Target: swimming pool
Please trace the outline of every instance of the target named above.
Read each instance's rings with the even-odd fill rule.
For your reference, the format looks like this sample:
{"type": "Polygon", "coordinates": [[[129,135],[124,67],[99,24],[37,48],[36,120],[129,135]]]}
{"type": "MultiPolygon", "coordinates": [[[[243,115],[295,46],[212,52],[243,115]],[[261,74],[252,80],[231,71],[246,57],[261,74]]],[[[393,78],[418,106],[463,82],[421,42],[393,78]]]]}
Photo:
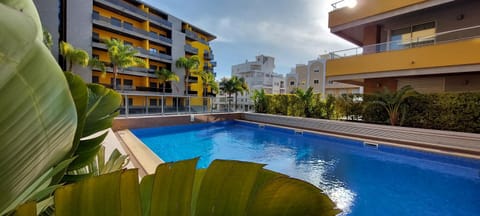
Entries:
{"type": "Polygon", "coordinates": [[[325,191],[347,215],[480,215],[480,161],[417,151],[383,145],[375,146],[365,145],[361,141],[338,138],[306,132],[296,134],[292,129],[287,129],[233,121],[225,122],[131,130],[135,135],[165,161],[176,161],[200,156],[199,167],[206,167],[213,159],[230,159],[250,161],[267,164],[266,168],[308,181],[325,191]]]}

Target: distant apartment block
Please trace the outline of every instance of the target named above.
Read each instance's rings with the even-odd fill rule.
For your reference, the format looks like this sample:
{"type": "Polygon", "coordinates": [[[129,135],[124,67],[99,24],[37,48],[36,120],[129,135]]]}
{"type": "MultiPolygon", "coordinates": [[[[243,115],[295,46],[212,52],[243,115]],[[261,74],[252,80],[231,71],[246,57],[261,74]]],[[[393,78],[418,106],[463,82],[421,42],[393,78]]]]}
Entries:
{"type": "Polygon", "coordinates": [[[297,64],[295,68],[292,68],[291,72],[286,75],[286,89],[287,93],[293,93],[297,89],[301,89],[305,91],[312,86],[314,93],[321,93],[322,95],[326,95],[330,94],[336,96],[343,94],[356,93],[362,93],[362,87],[356,85],[340,83],[331,81],[327,81],[325,78],[325,66],[326,62],[329,57],[328,55],[324,55],[314,60],[310,60],[307,64],[297,64]]]}
{"type": "Polygon", "coordinates": [[[335,9],[329,13],[329,27],[332,33],[359,46],[358,48],[332,52],[331,59],[327,61],[326,70],[327,80],[363,86],[366,93],[381,91],[385,88],[396,90],[409,84],[418,91],[423,93],[480,91],[480,60],[479,56],[480,42],[480,1],[458,0],[404,0],[400,1],[392,0],[358,0],[356,6],[352,8],[344,7],[335,9]]]}
{"type": "MultiPolygon", "coordinates": [[[[117,84],[117,91],[121,93],[124,99],[123,107],[128,107],[133,112],[146,113],[145,106],[154,109],[163,106],[182,110],[188,105],[204,107],[204,100],[195,97],[200,97],[204,95],[201,78],[194,74],[186,78],[184,69],[174,67],[177,58],[197,55],[201,61],[197,71],[212,71],[216,64],[209,42],[216,38],[214,35],[155,7],[136,0],[93,0],[89,1],[59,0],[34,0],[39,11],[43,24],[52,35],[55,43],[53,50],[55,56],[62,64],[62,59],[58,54],[58,41],[67,41],[76,47],[86,50],[92,56],[110,65],[105,44],[102,42],[106,39],[118,39],[138,50],[138,56],[146,62],[146,67],[131,67],[120,71],[117,80],[113,80],[112,68],[108,68],[106,76],[102,76],[100,71],[83,68],[75,68],[75,72],[82,76],[85,81],[101,84],[111,88],[115,81],[117,84]],[[155,71],[162,68],[166,68],[176,73],[180,78],[179,82],[173,82],[162,83],[156,78],[155,71]],[[184,79],[188,79],[189,91],[185,90],[184,79]],[[167,85],[165,89],[163,93],[163,85],[167,85]]],[[[209,88],[207,95],[213,95],[209,88]]]]}
{"type": "MultiPolygon", "coordinates": [[[[282,94],[286,93],[285,82],[283,75],[274,72],[275,66],[275,58],[263,55],[256,56],[255,62],[246,60],[243,64],[233,65],[231,75],[244,78],[249,88],[249,92],[247,92],[242,95],[238,95],[237,100],[237,105],[236,110],[243,110],[247,111],[253,109],[253,102],[251,98],[254,90],[264,90],[266,94],[282,94]]],[[[229,102],[225,100],[225,95],[217,95],[216,102],[220,110],[225,109],[225,105],[229,102]]]]}

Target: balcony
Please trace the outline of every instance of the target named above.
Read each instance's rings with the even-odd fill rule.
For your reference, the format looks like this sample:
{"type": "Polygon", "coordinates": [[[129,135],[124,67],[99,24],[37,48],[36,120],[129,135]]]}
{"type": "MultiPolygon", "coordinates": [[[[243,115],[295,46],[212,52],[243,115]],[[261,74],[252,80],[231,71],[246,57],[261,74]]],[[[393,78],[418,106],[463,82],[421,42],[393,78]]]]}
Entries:
{"type": "Polygon", "coordinates": [[[126,25],[122,22],[119,22],[115,20],[113,20],[107,17],[102,16],[97,14],[93,14],[92,18],[94,24],[106,27],[110,29],[112,29],[119,32],[126,33],[130,34],[132,36],[147,39],[150,37],[149,32],[146,31],[142,29],[134,27],[130,25],[126,25]]]}
{"type": "Polygon", "coordinates": [[[172,89],[171,88],[167,88],[166,87],[165,92],[163,92],[163,88],[148,87],[142,86],[136,86],[136,90],[138,91],[155,92],[168,93],[172,93],[172,89]]]}
{"type": "Polygon", "coordinates": [[[204,59],[208,60],[212,60],[214,57],[213,53],[208,51],[205,51],[204,54],[204,59]]]}
{"type": "Polygon", "coordinates": [[[212,67],[216,67],[217,66],[217,62],[216,61],[212,61],[210,62],[212,66],[212,67]]]}
{"type": "MultiPolygon", "coordinates": [[[[194,96],[198,95],[198,91],[194,91],[190,90],[188,91],[188,95],[196,95],[194,96]]],[[[185,91],[184,92],[185,94],[185,91]]]]}
{"type": "MultiPolygon", "coordinates": [[[[409,43],[395,41],[386,43],[377,44],[345,50],[333,52],[330,55],[331,60],[327,61],[327,77],[353,75],[368,76],[364,74],[396,71],[399,73],[403,70],[413,70],[457,66],[476,65],[480,64],[480,58],[478,58],[478,50],[480,50],[480,35],[464,38],[458,38],[446,40],[438,40],[442,37],[445,37],[446,33],[437,33],[437,36],[430,40],[423,40],[418,43],[414,41],[409,43]]],[[[416,75],[421,75],[417,70],[416,75]]]]}
{"type": "Polygon", "coordinates": [[[172,44],[172,39],[165,37],[162,35],[160,35],[154,32],[149,32],[149,36],[151,39],[158,40],[158,41],[166,43],[170,45],[172,44]]]}
{"type": "Polygon", "coordinates": [[[120,11],[129,13],[130,14],[142,19],[142,20],[146,20],[148,16],[147,12],[146,12],[139,8],[124,1],[120,0],[95,0],[95,2],[97,2],[107,6],[112,7],[120,11]]]}
{"type": "Polygon", "coordinates": [[[199,54],[198,53],[198,49],[196,48],[195,48],[189,44],[187,44],[189,43],[185,44],[184,49],[185,47],[185,52],[195,55],[199,54]]]}
{"type": "Polygon", "coordinates": [[[161,17],[157,16],[158,15],[152,14],[150,13],[148,17],[152,23],[153,20],[154,24],[156,24],[162,27],[168,27],[166,28],[171,29],[172,25],[172,23],[166,20],[161,17]]]}
{"type": "Polygon", "coordinates": [[[156,60],[170,62],[172,61],[172,59],[171,55],[166,54],[162,53],[149,51],[141,47],[137,47],[136,49],[138,50],[140,54],[144,55],[145,57],[150,58],[156,60]]]}
{"type": "Polygon", "coordinates": [[[366,0],[356,1],[358,2],[356,6],[352,8],[346,7],[347,5],[345,0],[341,0],[331,4],[334,10],[329,13],[329,28],[333,28],[342,25],[363,19],[367,18],[371,18],[377,15],[384,14],[384,15],[389,12],[396,11],[396,15],[409,12],[427,7],[428,3],[430,8],[432,4],[441,4],[446,2],[438,1],[440,3],[432,3],[432,1],[424,0],[406,0],[396,1],[374,0],[366,0]],[[414,6],[415,7],[407,8],[410,6],[414,6]],[[426,6],[422,6],[423,3],[426,6]]]}
{"type": "Polygon", "coordinates": [[[206,45],[209,45],[209,43],[210,42],[206,41],[198,36],[198,34],[192,31],[185,29],[184,31],[186,36],[191,39],[194,40],[198,41],[206,45]]]}
{"type": "Polygon", "coordinates": [[[198,77],[189,76],[188,81],[188,83],[198,83],[198,77]]]}

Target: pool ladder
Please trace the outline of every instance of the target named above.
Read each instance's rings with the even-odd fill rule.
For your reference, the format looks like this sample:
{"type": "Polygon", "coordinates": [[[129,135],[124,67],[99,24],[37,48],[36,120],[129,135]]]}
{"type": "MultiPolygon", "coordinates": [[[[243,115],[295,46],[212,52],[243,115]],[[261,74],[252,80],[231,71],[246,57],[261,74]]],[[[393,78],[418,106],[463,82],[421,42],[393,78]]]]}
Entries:
{"type": "Polygon", "coordinates": [[[294,129],[294,134],[297,135],[303,135],[303,132],[305,131],[296,129],[295,131],[294,129]]]}
{"type": "Polygon", "coordinates": [[[364,147],[372,148],[374,149],[378,149],[379,144],[375,143],[368,142],[364,141],[363,144],[364,147]]]}

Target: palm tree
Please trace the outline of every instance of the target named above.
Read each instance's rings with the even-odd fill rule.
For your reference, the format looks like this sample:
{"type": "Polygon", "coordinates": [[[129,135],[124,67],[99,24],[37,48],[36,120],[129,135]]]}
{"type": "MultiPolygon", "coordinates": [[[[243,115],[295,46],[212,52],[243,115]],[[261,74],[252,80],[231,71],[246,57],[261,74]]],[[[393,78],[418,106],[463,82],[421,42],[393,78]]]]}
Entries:
{"type": "Polygon", "coordinates": [[[163,82],[163,93],[165,93],[166,83],[166,82],[170,81],[174,81],[179,82],[179,77],[173,72],[167,69],[163,68],[159,69],[161,70],[155,71],[156,76],[157,74],[157,78],[162,84],[163,82]]]}
{"type": "Polygon", "coordinates": [[[237,109],[237,99],[238,93],[241,93],[243,95],[244,92],[247,91],[248,91],[248,86],[246,83],[245,79],[242,77],[233,76],[230,80],[231,83],[232,81],[233,89],[233,93],[235,93],[235,109],[237,109]]]}
{"type": "Polygon", "coordinates": [[[106,72],[105,64],[102,62],[95,58],[89,58],[88,53],[82,49],[76,48],[72,45],[66,42],[62,41],[60,43],[60,54],[67,60],[68,64],[68,70],[66,71],[72,72],[72,69],[74,64],[78,64],[82,66],[83,67],[90,66],[88,67],[100,69],[102,73],[106,72]]]}
{"type": "Polygon", "coordinates": [[[313,89],[314,88],[310,87],[305,91],[301,90],[303,89],[298,89],[298,87],[295,91],[295,95],[299,98],[302,103],[304,109],[304,113],[306,117],[310,117],[311,115],[311,105],[313,97],[313,89]]]}
{"type": "Polygon", "coordinates": [[[76,48],[72,45],[66,42],[62,41],[60,43],[60,53],[66,60],[68,64],[67,66],[68,70],[66,70],[71,72],[74,64],[78,64],[84,67],[88,65],[89,58],[88,54],[85,50],[76,48]]]}
{"type": "Polygon", "coordinates": [[[207,95],[208,87],[210,87],[212,92],[214,92],[218,91],[218,84],[215,80],[215,77],[213,73],[207,71],[203,71],[201,72],[200,73],[200,78],[202,79],[203,95],[205,98],[207,95]]]}
{"type": "Polygon", "coordinates": [[[116,89],[116,83],[118,70],[125,68],[136,66],[144,66],[145,62],[140,58],[134,56],[139,52],[132,47],[133,46],[126,45],[121,41],[114,39],[106,39],[105,43],[107,47],[109,59],[113,67],[114,79],[113,84],[113,88],[116,89]]]}
{"type": "Polygon", "coordinates": [[[235,92],[235,88],[233,84],[234,84],[230,79],[223,77],[220,83],[221,90],[225,93],[226,97],[226,100],[228,100],[228,111],[230,111],[231,101],[230,99],[232,94],[235,92]],[[228,98],[227,96],[228,94],[228,98]]]}
{"type": "Polygon", "coordinates": [[[389,89],[385,88],[383,92],[376,93],[378,100],[373,101],[370,103],[381,105],[387,112],[389,116],[389,120],[391,125],[396,125],[400,122],[401,123],[400,119],[404,117],[405,111],[404,101],[408,98],[418,93],[409,85],[403,87],[395,92],[391,92],[389,89]]]}
{"type": "Polygon", "coordinates": [[[189,90],[188,85],[188,80],[190,76],[190,74],[192,70],[196,70],[199,67],[200,61],[198,56],[194,55],[195,56],[187,57],[181,57],[177,60],[175,64],[177,68],[181,68],[185,69],[185,77],[184,81],[185,89],[185,94],[188,94],[189,90]]]}

